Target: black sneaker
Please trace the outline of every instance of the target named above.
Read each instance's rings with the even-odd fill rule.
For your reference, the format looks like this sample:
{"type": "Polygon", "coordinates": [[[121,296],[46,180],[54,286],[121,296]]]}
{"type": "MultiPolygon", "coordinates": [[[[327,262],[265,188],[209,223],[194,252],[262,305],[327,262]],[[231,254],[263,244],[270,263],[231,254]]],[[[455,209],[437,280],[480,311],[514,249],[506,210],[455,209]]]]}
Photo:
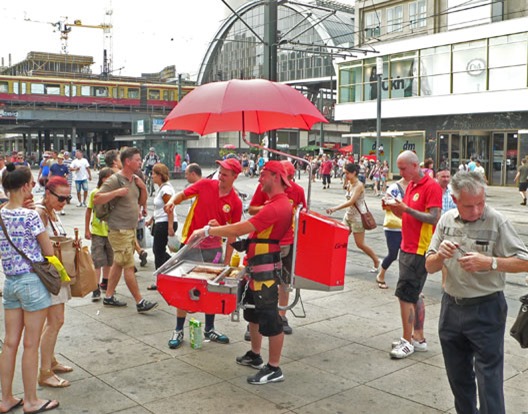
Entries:
{"type": "Polygon", "coordinates": [[[99,301],[101,298],[101,292],[99,288],[98,288],[92,292],[92,296],[91,300],[94,302],[99,301]]]}
{"type": "Polygon", "coordinates": [[[280,367],[273,369],[268,363],[262,368],[260,369],[258,373],[253,376],[247,377],[247,382],[251,384],[258,385],[270,383],[275,382],[279,382],[284,381],[284,377],[280,367]]]}
{"type": "Polygon", "coordinates": [[[123,307],[127,306],[127,303],[126,302],[122,302],[116,299],[115,296],[111,296],[113,297],[107,298],[105,297],[103,300],[103,304],[109,306],[119,307],[123,307]]]}
{"type": "Polygon", "coordinates": [[[283,325],[283,330],[284,334],[289,335],[293,333],[293,331],[291,327],[289,325],[288,320],[285,316],[281,316],[282,321],[283,325]]]}
{"type": "Polygon", "coordinates": [[[157,302],[151,302],[144,299],[140,302],[140,303],[136,305],[137,311],[140,313],[147,312],[156,308],[157,308],[158,304],[157,302]]]}
{"type": "Polygon", "coordinates": [[[236,357],[236,360],[237,364],[243,365],[245,366],[249,366],[256,369],[260,369],[263,365],[263,360],[260,355],[256,354],[250,350],[247,353],[240,357],[236,357]]]}
{"type": "Polygon", "coordinates": [[[140,262],[140,266],[142,267],[146,266],[147,262],[147,258],[148,254],[145,250],[142,250],[139,254],[140,262]]]}
{"type": "Polygon", "coordinates": [[[204,338],[210,340],[210,341],[224,344],[228,344],[229,343],[229,339],[226,335],[219,332],[213,329],[209,331],[204,331],[204,338]]]}

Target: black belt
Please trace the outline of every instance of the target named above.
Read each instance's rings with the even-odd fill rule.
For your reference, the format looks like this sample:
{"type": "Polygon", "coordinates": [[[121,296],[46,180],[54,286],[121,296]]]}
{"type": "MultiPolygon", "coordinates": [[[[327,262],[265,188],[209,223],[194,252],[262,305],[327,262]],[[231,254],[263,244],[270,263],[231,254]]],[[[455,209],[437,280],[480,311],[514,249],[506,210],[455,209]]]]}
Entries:
{"type": "Polygon", "coordinates": [[[497,298],[501,293],[500,291],[484,296],[475,297],[469,298],[464,298],[454,297],[444,292],[445,296],[450,302],[455,304],[459,306],[471,306],[487,302],[497,298]]]}

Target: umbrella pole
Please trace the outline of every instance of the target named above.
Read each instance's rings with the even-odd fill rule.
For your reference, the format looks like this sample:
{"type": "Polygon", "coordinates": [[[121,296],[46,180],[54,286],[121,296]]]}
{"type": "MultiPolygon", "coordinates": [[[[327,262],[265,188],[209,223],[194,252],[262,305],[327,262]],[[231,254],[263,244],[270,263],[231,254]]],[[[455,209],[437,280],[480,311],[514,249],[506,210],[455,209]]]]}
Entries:
{"type": "Polygon", "coordinates": [[[306,196],[307,206],[307,210],[311,209],[310,208],[311,190],[312,172],[311,163],[303,158],[298,157],[291,154],[285,153],[275,149],[271,148],[264,147],[258,144],[254,144],[249,142],[246,138],[245,131],[242,131],[242,139],[248,146],[271,152],[275,154],[294,159],[299,162],[305,163],[307,165],[308,179],[307,198],[306,196]]]}

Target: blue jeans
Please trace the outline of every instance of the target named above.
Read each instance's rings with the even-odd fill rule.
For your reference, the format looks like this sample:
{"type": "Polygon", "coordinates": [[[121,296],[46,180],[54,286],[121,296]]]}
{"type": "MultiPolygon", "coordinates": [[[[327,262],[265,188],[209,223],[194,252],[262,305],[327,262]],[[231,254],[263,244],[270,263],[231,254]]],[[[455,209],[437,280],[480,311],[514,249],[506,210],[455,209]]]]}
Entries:
{"type": "Polygon", "coordinates": [[[2,301],[5,309],[17,309],[21,308],[25,311],[30,312],[42,310],[51,306],[51,295],[45,287],[36,273],[25,273],[20,275],[10,276],[6,275],[4,284],[3,297],[2,301]]]}
{"type": "Polygon", "coordinates": [[[383,260],[381,265],[383,269],[387,270],[390,266],[398,257],[399,252],[402,239],[402,235],[401,231],[396,231],[384,230],[388,252],[387,256],[383,260]]]}
{"type": "Polygon", "coordinates": [[[439,323],[439,336],[448,378],[452,392],[455,398],[455,408],[457,413],[470,414],[505,414],[503,384],[504,348],[504,336],[507,312],[507,305],[503,293],[499,292],[493,299],[483,303],[469,306],[461,306],[454,303],[444,294],[442,301],[439,323]],[[477,411],[477,382],[480,406],[477,411]]]}

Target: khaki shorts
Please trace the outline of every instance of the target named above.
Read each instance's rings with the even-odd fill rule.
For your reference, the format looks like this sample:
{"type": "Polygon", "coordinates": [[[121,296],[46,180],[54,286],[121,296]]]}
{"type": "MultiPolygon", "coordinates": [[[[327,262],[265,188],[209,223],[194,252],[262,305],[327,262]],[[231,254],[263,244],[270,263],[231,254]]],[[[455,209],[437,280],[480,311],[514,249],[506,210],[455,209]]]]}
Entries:
{"type": "Polygon", "coordinates": [[[136,234],[136,229],[118,230],[109,230],[108,237],[109,241],[114,253],[114,263],[123,268],[127,268],[134,267],[134,257],[136,234]]]}
{"type": "Polygon", "coordinates": [[[361,222],[358,222],[354,220],[348,220],[346,214],[342,222],[349,228],[352,233],[361,233],[365,232],[365,230],[361,222]]]}

